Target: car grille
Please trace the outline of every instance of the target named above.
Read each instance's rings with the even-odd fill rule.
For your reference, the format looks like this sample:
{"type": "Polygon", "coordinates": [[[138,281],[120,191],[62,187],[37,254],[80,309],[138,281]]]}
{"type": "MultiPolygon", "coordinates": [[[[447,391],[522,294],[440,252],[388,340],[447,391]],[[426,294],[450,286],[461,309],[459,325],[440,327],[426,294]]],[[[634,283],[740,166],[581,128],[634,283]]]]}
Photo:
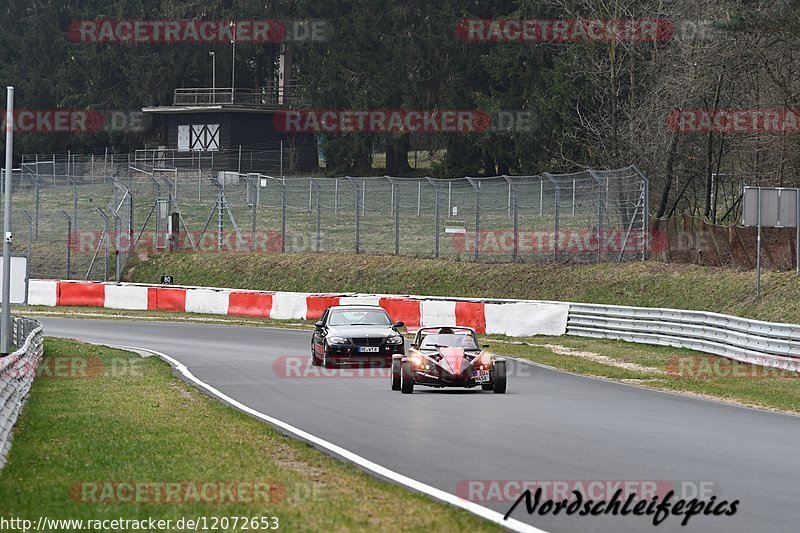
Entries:
{"type": "Polygon", "coordinates": [[[376,337],[374,338],[352,338],[351,340],[354,345],[361,346],[380,346],[384,344],[386,339],[385,337],[376,337]]]}

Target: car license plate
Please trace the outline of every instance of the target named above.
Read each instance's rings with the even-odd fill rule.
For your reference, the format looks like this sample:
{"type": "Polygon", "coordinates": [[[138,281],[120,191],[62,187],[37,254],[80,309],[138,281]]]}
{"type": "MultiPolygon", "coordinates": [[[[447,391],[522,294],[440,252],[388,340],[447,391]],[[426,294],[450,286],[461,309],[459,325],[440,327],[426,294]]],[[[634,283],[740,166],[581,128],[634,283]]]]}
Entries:
{"type": "Polygon", "coordinates": [[[483,383],[490,381],[490,370],[476,370],[474,374],[474,378],[476,382],[483,383]]]}
{"type": "Polygon", "coordinates": [[[358,348],[358,351],[364,353],[375,353],[379,352],[379,347],[366,347],[362,346],[358,348]]]}

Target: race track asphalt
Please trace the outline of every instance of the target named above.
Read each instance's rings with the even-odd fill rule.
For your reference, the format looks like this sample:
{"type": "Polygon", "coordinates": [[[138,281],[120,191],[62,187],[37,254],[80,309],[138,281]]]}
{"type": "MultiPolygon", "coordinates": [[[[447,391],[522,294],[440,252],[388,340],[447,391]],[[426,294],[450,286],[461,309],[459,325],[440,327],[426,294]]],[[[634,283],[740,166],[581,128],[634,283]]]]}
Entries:
{"type": "MultiPolygon", "coordinates": [[[[612,532],[669,531],[702,532],[798,531],[797,491],[800,486],[800,417],[756,410],[573,375],[523,363],[511,361],[508,394],[500,395],[474,390],[416,390],[412,396],[390,391],[388,379],[382,374],[358,377],[355,371],[322,371],[305,365],[310,352],[310,332],[241,326],[116,320],[43,318],[45,334],[117,346],[129,346],[160,351],[185,364],[195,376],[249,407],[293,425],[395,471],[453,494],[470,480],[584,481],[601,480],[657,481],[659,489],[674,487],[680,499],[683,483],[711,489],[717,502],[739,500],[738,512],[732,516],[694,516],[684,528],[679,517],[669,517],[657,528],[647,516],[529,516],[521,504],[511,516],[550,532],[612,532]]],[[[494,501],[481,504],[505,514],[513,501],[494,501]]]]}

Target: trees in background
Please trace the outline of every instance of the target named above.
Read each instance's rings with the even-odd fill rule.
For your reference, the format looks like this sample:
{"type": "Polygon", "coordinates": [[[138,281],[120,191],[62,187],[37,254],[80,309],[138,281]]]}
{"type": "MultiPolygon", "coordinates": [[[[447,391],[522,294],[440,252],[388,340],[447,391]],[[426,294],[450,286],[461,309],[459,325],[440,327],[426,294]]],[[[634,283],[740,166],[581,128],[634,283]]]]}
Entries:
{"type": "MultiPolygon", "coordinates": [[[[422,148],[444,154],[431,170],[437,176],[489,175],[637,164],[650,176],[652,213],[662,217],[687,210],[714,220],[730,220],[741,182],[798,186],[800,159],[797,134],[765,133],[679,132],[666,127],[669,114],[680,109],[800,109],[800,17],[791,0],[757,3],[741,0],[670,2],[663,0],[443,0],[431,3],[408,0],[240,0],[185,2],[177,0],[144,0],[135,4],[120,0],[27,1],[7,0],[0,9],[0,79],[18,87],[18,105],[38,109],[61,107],[128,109],[171,102],[173,87],[211,86],[210,50],[216,50],[218,86],[228,86],[231,68],[229,44],[75,44],[65,34],[71,20],[86,18],[326,19],[332,32],[329,41],[291,45],[297,72],[314,109],[466,109],[527,111],[533,117],[529,127],[462,135],[327,134],[323,141],[329,172],[370,174],[375,152],[386,153],[386,174],[410,174],[409,148],[422,148]],[[662,42],[472,43],[456,39],[455,23],[466,18],[613,19],[642,17],[671,20],[675,32],[662,42]]],[[[30,153],[108,144],[137,145],[153,139],[134,134],[101,132],[90,136],[20,135],[20,150],[30,153]]],[[[280,45],[237,45],[237,87],[260,87],[275,78],[280,45]]]]}

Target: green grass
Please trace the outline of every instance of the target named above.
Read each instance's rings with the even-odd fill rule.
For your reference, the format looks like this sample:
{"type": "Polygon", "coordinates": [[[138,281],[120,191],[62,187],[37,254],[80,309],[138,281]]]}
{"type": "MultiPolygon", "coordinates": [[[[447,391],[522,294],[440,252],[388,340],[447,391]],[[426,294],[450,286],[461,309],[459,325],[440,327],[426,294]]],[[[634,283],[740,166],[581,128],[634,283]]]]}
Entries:
{"type": "Polygon", "coordinates": [[[481,519],[367,475],[277,431],[263,423],[227,407],[173,377],[168,365],[155,357],[143,358],[128,352],[47,337],[45,341],[45,358],[87,358],[113,371],[75,379],[38,377],[15,430],[9,462],[0,473],[0,516],[29,518],[126,519],[231,516],[278,516],[282,530],[297,531],[496,530],[481,519]],[[69,490],[81,482],[122,481],[156,482],[167,481],[238,481],[268,482],[278,495],[285,488],[284,497],[264,503],[198,503],[192,500],[181,503],[87,503],[69,490]],[[409,509],[413,509],[414,521],[409,521],[409,509]]]}
{"type": "Polygon", "coordinates": [[[625,382],[646,387],[692,394],[762,408],[800,413],[800,374],[776,371],[730,361],[724,358],[676,348],[644,345],[614,340],[565,336],[561,337],[536,337],[512,340],[528,344],[511,344],[501,337],[489,337],[490,349],[495,353],[523,358],[571,372],[625,382]],[[613,360],[612,365],[592,360],[588,357],[555,352],[543,345],[554,345],[578,352],[595,354],[613,360]],[[622,368],[625,363],[638,365],[654,371],[622,368]]]}
{"type": "Polygon", "coordinates": [[[792,272],[764,272],[762,278],[762,297],[757,301],[754,295],[755,273],[691,265],[648,262],[581,264],[488,264],[403,257],[346,254],[210,253],[190,254],[145,254],[131,259],[124,275],[125,280],[144,283],[157,283],[161,275],[173,275],[177,284],[269,290],[323,292],[352,292],[550,300],[703,310],[773,321],[800,323],[800,279],[792,272]]]}

